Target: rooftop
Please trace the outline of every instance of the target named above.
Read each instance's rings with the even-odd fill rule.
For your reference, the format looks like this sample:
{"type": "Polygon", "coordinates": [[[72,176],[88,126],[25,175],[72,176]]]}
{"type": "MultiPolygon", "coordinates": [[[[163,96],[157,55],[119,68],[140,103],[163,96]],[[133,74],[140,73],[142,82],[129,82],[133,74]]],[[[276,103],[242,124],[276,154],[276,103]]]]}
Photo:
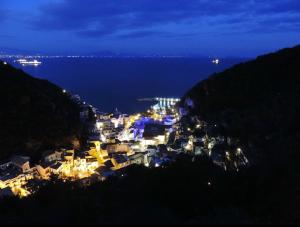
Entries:
{"type": "Polygon", "coordinates": [[[53,169],[58,170],[62,165],[62,163],[58,162],[50,167],[53,169]]]}
{"type": "Polygon", "coordinates": [[[42,157],[46,157],[55,153],[55,150],[46,150],[48,151],[44,151],[42,154],[42,157]]]}
{"type": "Polygon", "coordinates": [[[113,162],[112,164],[111,160],[109,160],[104,163],[107,168],[111,168],[114,167],[113,162]]]}
{"type": "Polygon", "coordinates": [[[0,171],[0,179],[1,181],[5,181],[16,178],[18,176],[22,174],[22,172],[14,166],[11,166],[4,171],[0,171]]]}
{"type": "Polygon", "coordinates": [[[30,161],[30,157],[16,155],[14,156],[13,156],[11,160],[12,160],[12,162],[18,165],[24,165],[25,163],[30,161]]]}
{"type": "Polygon", "coordinates": [[[113,157],[115,161],[119,164],[126,163],[128,160],[127,156],[121,155],[114,155],[113,157]]]}

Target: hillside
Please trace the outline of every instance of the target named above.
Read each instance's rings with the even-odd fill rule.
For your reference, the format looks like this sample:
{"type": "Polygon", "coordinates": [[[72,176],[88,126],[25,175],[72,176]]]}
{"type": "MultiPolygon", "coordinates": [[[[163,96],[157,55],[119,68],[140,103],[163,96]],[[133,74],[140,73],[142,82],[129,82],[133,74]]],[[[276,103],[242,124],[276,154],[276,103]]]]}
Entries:
{"type": "Polygon", "coordinates": [[[68,94],[64,94],[61,88],[47,81],[33,78],[22,71],[0,62],[0,126],[0,159],[6,158],[12,154],[19,153],[28,155],[34,157],[38,155],[44,149],[70,145],[72,142],[80,137],[81,129],[79,118],[79,107],[71,101],[68,94]]]}
{"type": "Polygon", "coordinates": [[[298,154],[297,148],[299,147],[300,135],[299,131],[300,111],[300,45],[293,48],[284,49],[274,53],[259,57],[255,60],[237,65],[221,73],[216,74],[203,81],[198,84],[187,93],[185,97],[190,97],[194,102],[194,108],[190,109],[190,115],[196,115],[201,117],[205,121],[216,124],[229,136],[239,139],[248,149],[248,154],[253,162],[266,160],[268,161],[272,160],[280,162],[288,161],[298,154]]]}

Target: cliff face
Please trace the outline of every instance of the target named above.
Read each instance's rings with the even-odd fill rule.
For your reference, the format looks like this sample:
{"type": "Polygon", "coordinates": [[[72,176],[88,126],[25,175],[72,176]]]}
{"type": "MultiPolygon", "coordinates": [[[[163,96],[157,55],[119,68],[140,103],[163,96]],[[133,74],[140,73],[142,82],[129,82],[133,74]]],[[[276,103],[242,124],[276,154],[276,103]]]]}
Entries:
{"type": "Polygon", "coordinates": [[[297,147],[299,147],[300,136],[299,132],[300,110],[300,46],[288,49],[284,49],[278,52],[259,57],[255,60],[237,65],[221,73],[216,74],[198,84],[187,93],[185,98],[191,98],[194,103],[194,107],[190,109],[190,114],[199,116],[204,120],[211,123],[217,123],[221,126],[223,131],[229,136],[237,138],[243,142],[248,147],[251,157],[251,150],[263,156],[263,158],[278,160],[287,160],[297,153],[297,147]]]}
{"type": "Polygon", "coordinates": [[[44,149],[69,145],[80,136],[82,126],[79,119],[79,106],[72,102],[68,94],[63,93],[61,88],[47,81],[33,78],[22,71],[0,62],[0,159],[5,158],[15,153],[19,153],[34,156],[44,149]]]}

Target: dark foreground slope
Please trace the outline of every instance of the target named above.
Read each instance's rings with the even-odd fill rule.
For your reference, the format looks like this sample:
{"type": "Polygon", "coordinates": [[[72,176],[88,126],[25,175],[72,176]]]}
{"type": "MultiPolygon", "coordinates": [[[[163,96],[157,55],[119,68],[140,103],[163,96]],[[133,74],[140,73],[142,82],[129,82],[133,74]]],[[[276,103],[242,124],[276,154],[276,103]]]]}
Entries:
{"type": "Polygon", "coordinates": [[[238,65],[221,73],[213,75],[208,79],[201,82],[188,92],[186,96],[192,98],[196,107],[191,110],[191,115],[198,115],[208,122],[217,123],[228,136],[238,138],[248,149],[248,155],[252,162],[262,161],[268,161],[271,159],[275,159],[281,162],[284,160],[291,160],[298,153],[300,137],[300,101],[300,46],[288,49],[284,49],[278,52],[259,57],[252,61],[238,65]]]}
{"type": "Polygon", "coordinates": [[[299,178],[296,171],[293,176],[284,170],[278,169],[273,176],[259,169],[249,169],[234,173],[229,173],[216,166],[207,158],[200,156],[193,158],[183,155],[167,168],[161,168],[149,169],[144,167],[132,166],[125,170],[125,174],[119,177],[96,183],[88,187],[79,187],[76,183],[68,182],[62,183],[53,181],[38,192],[30,197],[24,199],[10,198],[1,201],[0,216],[2,224],[253,224],[262,223],[267,224],[300,223],[299,198],[299,178]]]}
{"type": "Polygon", "coordinates": [[[86,188],[81,188],[70,182],[64,183],[55,182],[50,184],[31,197],[21,200],[13,198],[1,201],[0,216],[2,224],[124,224],[194,224],[198,223],[223,224],[237,223],[241,224],[254,223],[253,219],[241,208],[235,205],[237,201],[233,201],[239,189],[230,184],[230,177],[221,169],[214,166],[208,159],[198,158],[193,161],[187,156],[181,156],[177,161],[167,168],[160,168],[150,169],[133,165],[126,169],[123,177],[110,179],[104,182],[100,182],[86,188]]]}
{"type": "Polygon", "coordinates": [[[64,146],[69,145],[80,136],[81,125],[79,119],[79,107],[71,101],[68,95],[63,93],[61,88],[47,81],[36,79],[26,74],[22,71],[0,62],[0,154],[0,159],[5,158],[12,154],[19,153],[34,156],[37,152],[51,147],[64,146]]]}

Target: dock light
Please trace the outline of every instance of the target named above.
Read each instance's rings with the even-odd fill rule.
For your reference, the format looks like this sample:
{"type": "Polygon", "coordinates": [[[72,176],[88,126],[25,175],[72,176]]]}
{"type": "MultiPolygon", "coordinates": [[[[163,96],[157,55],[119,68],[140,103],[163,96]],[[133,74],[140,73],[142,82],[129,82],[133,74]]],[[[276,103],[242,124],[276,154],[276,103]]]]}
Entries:
{"type": "Polygon", "coordinates": [[[4,65],[7,65],[7,62],[3,62],[4,65]]]}
{"type": "Polygon", "coordinates": [[[155,165],[156,168],[160,166],[157,162],[155,165]]]}
{"type": "Polygon", "coordinates": [[[64,89],[63,92],[64,93],[68,92],[64,89]]]}
{"type": "Polygon", "coordinates": [[[242,149],[241,148],[237,148],[237,154],[240,155],[242,151],[242,149]]]}
{"type": "Polygon", "coordinates": [[[208,186],[211,186],[211,182],[208,182],[208,186]]]}

